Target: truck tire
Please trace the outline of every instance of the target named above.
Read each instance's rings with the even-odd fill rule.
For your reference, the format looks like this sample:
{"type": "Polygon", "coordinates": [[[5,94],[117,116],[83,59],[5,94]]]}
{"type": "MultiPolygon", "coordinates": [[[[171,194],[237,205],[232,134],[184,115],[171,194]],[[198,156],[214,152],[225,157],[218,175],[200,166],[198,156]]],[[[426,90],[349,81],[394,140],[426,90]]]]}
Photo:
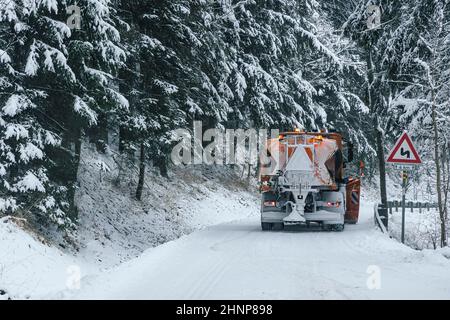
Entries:
{"type": "Polygon", "coordinates": [[[332,231],[339,232],[340,232],[344,231],[345,225],[346,224],[334,224],[336,225],[332,225],[332,231]]]}
{"type": "Polygon", "coordinates": [[[284,230],[284,223],[273,223],[272,226],[272,230],[275,230],[280,231],[284,230]]]}
{"type": "Polygon", "coordinates": [[[322,224],[322,230],[327,231],[342,232],[344,230],[345,226],[344,224],[322,224]]]}
{"type": "Polygon", "coordinates": [[[261,227],[263,231],[268,231],[272,230],[273,226],[273,224],[271,223],[261,222],[261,227]]]}

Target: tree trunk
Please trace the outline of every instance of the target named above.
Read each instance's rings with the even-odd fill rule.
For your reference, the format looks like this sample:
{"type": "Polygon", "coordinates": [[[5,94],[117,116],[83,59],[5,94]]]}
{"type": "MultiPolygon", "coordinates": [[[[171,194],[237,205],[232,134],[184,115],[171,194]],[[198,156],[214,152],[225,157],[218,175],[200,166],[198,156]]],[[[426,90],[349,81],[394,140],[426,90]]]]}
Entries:
{"type": "Polygon", "coordinates": [[[439,151],[439,140],[438,142],[439,137],[438,132],[436,115],[435,94],[434,87],[431,91],[432,97],[432,114],[433,130],[434,138],[433,136],[434,144],[434,158],[436,170],[436,188],[438,200],[438,206],[440,218],[441,226],[441,247],[447,246],[446,222],[443,203],[442,195],[441,174],[441,167],[439,151]]]}
{"type": "Polygon", "coordinates": [[[96,142],[97,151],[104,153],[106,152],[106,148],[108,144],[108,121],[106,113],[103,112],[99,115],[98,120],[96,142]]]}
{"type": "Polygon", "coordinates": [[[168,178],[168,172],[167,161],[165,157],[163,156],[161,156],[157,158],[156,164],[159,169],[161,176],[165,178],[168,178]]]}
{"type": "MultiPolygon", "coordinates": [[[[373,90],[374,82],[374,74],[371,48],[369,44],[368,51],[367,59],[368,81],[368,93],[369,107],[374,118],[373,121],[377,151],[378,164],[379,168],[380,180],[380,194],[381,202],[385,208],[387,205],[387,195],[386,178],[386,174],[384,148],[384,140],[383,133],[380,129],[380,124],[376,106],[374,99],[374,94],[373,90]]],[[[386,228],[388,223],[388,215],[385,218],[386,228]]]]}
{"type": "Polygon", "coordinates": [[[376,129],[376,140],[377,148],[378,160],[380,179],[380,192],[381,202],[386,208],[387,204],[387,196],[386,177],[386,173],[385,158],[383,142],[383,134],[378,128],[379,124],[377,119],[376,124],[377,128],[376,129]]]}
{"type": "Polygon", "coordinates": [[[96,150],[101,153],[106,153],[106,148],[108,144],[108,127],[107,116],[105,112],[100,112],[98,116],[96,125],[87,129],[86,132],[89,138],[90,143],[94,143],[96,146],[96,150]]]}
{"type": "Polygon", "coordinates": [[[247,174],[247,188],[251,187],[250,186],[251,174],[251,170],[252,166],[250,162],[248,163],[247,174]]]}
{"type": "Polygon", "coordinates": [[[448,143],[445,143],[442,152],[441,161],[442,159],[442,180],[443,188],[442,186],[443,192],[443,207],[445,220],[447,223],[448,219],[448,195],[450,183],[450,170],[448,153],[449,153],[448,143]]]}
{"type": "Polygon", "coordinates": [[[81,127],[78,126],[75,130],[74,135],[74,156],[72,162],[71,168],[68,179],[69,190],[68,188],[70,211],[69,216],[74,222],[78,217],[78,209],[75,203],[75,197],[79,166],[81,159],[81,145],[82,147],[81,127]]]}
{"type": "Polygon", "coordinates": [[[130,141],[130,139],[128,131],[124,125],[120,124],[119,127],[119,153],[123,154],[126,151],[127,141],[130,141]]]}
{"type": "Polygon", "coordinates": [[[75,149],[74,168],[74,175],[76,181],[77,177],[79,165],[81,158],[81,148],[82,144],[81,133],[81,129],[80,127],[76,129],[75,140],[75,149]]]}
{"type": "Polygon", "coordinates": [[[141,143],[140,150],[140,158],[139,175],[139,179],[137,188],[136,193],[136,199],[140,201],[142,197],[142,193],[145,179],[145,148],[144,143],[141,143]]]}

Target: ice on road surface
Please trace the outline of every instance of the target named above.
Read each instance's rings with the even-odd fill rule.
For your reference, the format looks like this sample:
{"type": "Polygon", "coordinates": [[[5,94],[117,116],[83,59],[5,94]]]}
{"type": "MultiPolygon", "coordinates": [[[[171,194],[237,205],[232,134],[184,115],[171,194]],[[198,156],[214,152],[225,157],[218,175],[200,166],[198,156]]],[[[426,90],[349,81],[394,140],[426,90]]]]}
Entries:
{"type": "Polygon", "coordinates": [[[344,232],[284,231],[262,232],[258,217],[210,227],[147,251],[140,257],[96,277],[82,280],[80,291],[68,297],[82,299],[90,298],[97,299],[379,299],[450,299],[450,261],[440,254],[429,250],[416,251],[397,242],[375,229],[373,222],[373,208],[370,203],[362,206],[360,222],[356,225],[347,225],[344,232]]]}

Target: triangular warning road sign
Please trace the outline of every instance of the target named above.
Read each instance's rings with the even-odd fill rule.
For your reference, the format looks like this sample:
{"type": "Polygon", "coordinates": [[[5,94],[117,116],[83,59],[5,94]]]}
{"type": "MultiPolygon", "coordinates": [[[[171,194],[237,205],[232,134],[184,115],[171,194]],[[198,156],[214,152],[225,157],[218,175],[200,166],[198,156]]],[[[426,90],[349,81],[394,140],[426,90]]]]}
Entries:
{"type": "Polygon", "coordinates": [[[411,139],[407,133],[408,132],[404,132],[400,138],[397,141],[394,147],[387,158],[387,162],[391,163],[406,164],[421,164],[422,162],[419,155],[416,150],[413,144],[411,139]]]}

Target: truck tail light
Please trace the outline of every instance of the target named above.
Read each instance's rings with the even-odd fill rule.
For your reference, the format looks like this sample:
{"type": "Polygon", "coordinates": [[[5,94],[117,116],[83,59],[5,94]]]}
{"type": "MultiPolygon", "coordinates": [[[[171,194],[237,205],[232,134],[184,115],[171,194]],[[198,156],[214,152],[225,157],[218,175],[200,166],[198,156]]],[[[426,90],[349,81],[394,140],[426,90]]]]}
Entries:
{"type": "Polygon", "coordinates": [[[338,202],[327,202],[327,207],[332,207],[336,208],[340,207],[340,204],[342,203],[338,202]]]}
{"type": "Polygon", "coordinates": [[[276,201],[264,201],[264,206],[267,207],[276,207],[276,201]]]}

